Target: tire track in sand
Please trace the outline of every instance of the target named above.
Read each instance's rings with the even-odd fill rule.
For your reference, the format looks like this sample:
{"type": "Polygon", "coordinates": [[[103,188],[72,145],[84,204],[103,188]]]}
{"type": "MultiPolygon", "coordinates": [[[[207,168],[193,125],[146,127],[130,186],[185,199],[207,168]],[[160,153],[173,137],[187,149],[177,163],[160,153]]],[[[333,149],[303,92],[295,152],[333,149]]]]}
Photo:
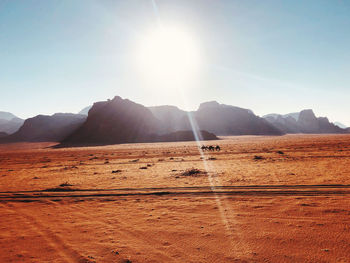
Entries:
{"type": "MultiPolygon", "coordinates": [[[[148,255],[152,254],[158,260],[150,262],[178,262],[176,255],[181,255],[182,258],[190,258],[190,256],[186,256],[183,249],[170,245],[169,240],[165,240],[155,236],[145,235],[145,230],[141,228],[136,224],[131,226],[121,219],[116,211],[114,214],[110,216],[110,219],[102,220],[95,216],[94,218],[94,222],[102,226],[103,230],[112,232],[109,237],[112,235],[113,239],[117,239],[121,244],[121,248],[123,248],[124,244],[129,244],[128,249],[135,250],[130,255],[135,255],[137,254],[142,256],[139,251],[134,249],[133,243],[137,245],[134,247],[142,248],[141,251],[147,251],[148,255]],[[110,226],[117,226],[112,228],[112,231],[110,226]]],[[[67,213],[73,215],[77,219],[83,219],[87,222],[91,221],[91,216],[87,215],[85,210],[81,211],[79,205],[74,205],[65,207],[67,213]]],[[[239,248],[242,245],[237,243],[236,246],[231,248],[230,256],[237,259],[243,256],[239,248]]],[[[186,243],[186,239],[182,239],[181,243],[182,243],[184,247],[193,245],[190,243],[186,243]]],[[[206,243],[204,240],[197,243],[198,247],[206,243]]],[[[127,257],[129,255],[123,255],[127,257]]]]}
{"type": "MultiPolygon", "coordinates": [[[[136,247],[142,247],[142,251],[147,251],[147,254],[153,254],[157,259],[157,261],[151,261],[154,262],[177,262],[177,260],[165,253],[163,249],[155,247],[155,244],[162,244],[162,241],[153,237],[145,236],[143,232],[138,229],[134,224],[132,227],[128,225],[118,218],[118,213],[113,215],[113,223],[116,227],[111,230],[112,223],[107,222],[100,219],[94,218],[94,222],[102,226],[103,229],[108,230],[114,232],[109,235],[112,235],[113,239],[117,238],[120,243],[128,244],[130,249],[135,251],[131,254],[135,255],[141,252],[133,249],[133,244],[136,244],[136,247]]],[[[80,209],[76,204],[74,207],[65,208],[67,212],[74,216],[76,218],[83,218],[87,222],[91,221],[91,216],[87,215],[85,211],[80,209]]],[[[183,255],[183,251],[175,248],[171,248],[173,252],[183,255]]],[[[127,257],[129,255],[123,255],[127,257]]]]}
{"type": "Polygon", "coordinates": [[[47,227],[36,218],[28,214],[21,209],[14,209],[4,204],[1,204],[1,208],[7,210],[11,214],[18,215],[22,222],[16,222],[21,223],[28,226],[33,233],[39,234],[42,239],[46,241],[46,244],[54,250],[61,261],[57,262],[77,263],[75,262],[84,263],[94,262],[84,257],[75,250],[65,243],[59,236],[54,233],[47,227]]]}
{"type": "Polygon", "coordinates": [[[191,197],[198,196],[214,196],[218,195],[225,196],[313,196],[336,195],[350,195],[350,185],[293,185],[291,186],[281,185],[266,186],[217,186],[214,191],[207,186],[191,187],[175,187],[153,188],[135,188],[113,189],[85,189],[63,188],[53,188],[44,190],[30,191],[4,192],[0,193],[0,202],[18,201],[19,202],[29,202],[54,199],[68,199],[77,198],[81,199],[98,198],[109,198],[115,200],[122,197],[136,198],[149,196],[155,198],[163,196],[187,196],[191,197]]]}

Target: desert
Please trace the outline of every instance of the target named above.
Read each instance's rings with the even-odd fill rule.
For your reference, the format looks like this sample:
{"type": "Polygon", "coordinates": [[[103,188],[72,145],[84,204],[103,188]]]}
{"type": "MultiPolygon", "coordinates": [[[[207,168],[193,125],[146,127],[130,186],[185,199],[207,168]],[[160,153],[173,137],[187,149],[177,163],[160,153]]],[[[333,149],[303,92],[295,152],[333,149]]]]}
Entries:
{"type": "Polygon", "coordinates": [[[287,135],[283,136],[228,136],[216,141],[124,144],[104,146],[54,149],[55,143],[17,143],[0,145],[0,232],[1,262],[349,262],[350,242],[349,222],[350,206],[349,202],[350,144],[350,135],[287,135]],[[221,151],[200,151],[200,145],[220,145],[221,151]]]}
{"type": "Polygon", "coordinates": [[[0,263],[271,263],[350,263],[350,1],[199,0],[50,0],[0,0],[0,263]]]}

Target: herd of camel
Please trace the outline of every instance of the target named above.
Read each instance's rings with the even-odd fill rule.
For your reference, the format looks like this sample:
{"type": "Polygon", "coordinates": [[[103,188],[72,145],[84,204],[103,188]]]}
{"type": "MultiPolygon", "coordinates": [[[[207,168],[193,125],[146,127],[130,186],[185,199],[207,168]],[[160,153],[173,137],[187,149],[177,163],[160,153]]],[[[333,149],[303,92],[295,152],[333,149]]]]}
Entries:
{"type": "Polygon", "coordinates": [[[214,150],[219,151],[221,150],[221,149],[219,145],[215,146],[217,147],[211,145],[209,146],[204,146],[204,145],[200,147],[201,150],[206,151],[206,150],[211,151],[216,151],[214,150]]]}

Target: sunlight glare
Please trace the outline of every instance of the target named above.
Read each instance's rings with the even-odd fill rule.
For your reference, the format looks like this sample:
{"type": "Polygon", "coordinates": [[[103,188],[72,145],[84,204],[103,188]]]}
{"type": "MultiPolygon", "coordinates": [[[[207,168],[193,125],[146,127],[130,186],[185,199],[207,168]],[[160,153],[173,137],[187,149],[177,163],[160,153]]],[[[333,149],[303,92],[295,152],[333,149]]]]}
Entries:
{"type": "Polygon", "coordinates": [[[186,81],[198,70],[199,64],[199,50],[193,37],[187,32],[178,28],[170,27],[160,27],[156,30],[145,34],[136,53],[137,64],[142,74],[147,78],[153,80],[169,82],[170,81],[186,81]]]}

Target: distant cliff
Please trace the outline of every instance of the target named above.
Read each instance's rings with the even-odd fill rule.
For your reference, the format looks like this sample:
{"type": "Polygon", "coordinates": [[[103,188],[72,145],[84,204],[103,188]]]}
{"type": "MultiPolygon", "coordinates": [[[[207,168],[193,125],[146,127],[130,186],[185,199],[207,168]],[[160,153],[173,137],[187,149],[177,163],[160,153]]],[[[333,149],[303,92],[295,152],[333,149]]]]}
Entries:
{"type": "Polygon", "coordinates": [[[13,114],[12,113],[0,111],[0,132],[5,132],[3,133],[11,134],[15,132],[20,128],[24,121],[13,114]]]}
{"type": "Polygon", "coordinates": [[[284,115],[274,114],[270,114],[263,117],[273,125],[282,131],[286,133],[303,133],[310,134],[315,133],[313,134],[324,133],[322,134],[331,133],[348,133],[347,129],[343,129],[332,123],[325,117],[316,117],[314,113],[311,109],[301,111],[300,113],[295,113],[284,115]]]}
{"type": "Polygon", "coordinates": [[[0,142],[29,142],[50,141],[54,142],[62,140],[70,134],[82,124],[85,120],[87,116],[74,114],[57,113],[51,116],[41,115],[25,120],[25,121],[18,131],[11,135],[1,138],[0,142]]]}
{"type": "Polygon", "coordinates": [[[220,104],[215,101],[202,103],[197,111],[189,112],[183,111],[173,106],[165,106],[151,107],[150,109],[157,118],[160,119],[166,131],[172,131],[190,129],[194,126],[199,130],[205,130],[218,135],[283,135],[282,131],[272,125],[264,119],[257,116],[250,110],[228,105],[220,104]]]}
{"type": "Polygon", "coordinates": [[[314,112],[310,109],[284,115],[278,114],[268,114],[262,118],[254,114],[251,110],[229,105],[221,104],[215,101],[202,103],[196,111],[185,111],[173,106],[167,105],[163,106],[147,107],[129,100],[117,96],[110,100],[98,102],[83,109],[80,114],[58,113],[51,116],[39,115],[24,121],[7,112],[0,112],[0,128],[0,143],[30,141],[28,142],[49,141],[61,142],[60,146],[93,145],[99,145],[125,143],[144,142],[203,140],[215,140],[217,135],[281,135],[289,133],[350,133],[350,128],[342,128],[332,123],[325,117],[316,117],[314,112]],[[2,120],[7,124],[12,121],[21,123],[18,130],[12,134],[6,130],[1,130],[2,120]]]}

